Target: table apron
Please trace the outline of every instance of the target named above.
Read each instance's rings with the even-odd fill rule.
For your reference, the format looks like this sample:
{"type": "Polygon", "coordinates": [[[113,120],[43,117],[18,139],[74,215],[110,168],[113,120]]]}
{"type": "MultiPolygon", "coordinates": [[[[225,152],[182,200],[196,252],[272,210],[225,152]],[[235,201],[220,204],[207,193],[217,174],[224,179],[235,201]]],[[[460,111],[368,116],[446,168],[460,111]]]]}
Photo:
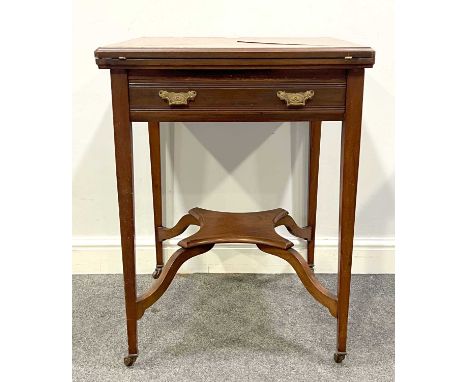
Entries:
{"type": "Polygon", "coordinates": [[[166,111],[136,110],[131,110],[130,117],[132,122],[147,122],[151,121],[168,122],[282,122],[305,121],[340,121],[344,120],[344,108],[330,110],[306,111],[286,111],[282,112],[258,111],[212,111],[186,111],[182,112],[166,111]]]}

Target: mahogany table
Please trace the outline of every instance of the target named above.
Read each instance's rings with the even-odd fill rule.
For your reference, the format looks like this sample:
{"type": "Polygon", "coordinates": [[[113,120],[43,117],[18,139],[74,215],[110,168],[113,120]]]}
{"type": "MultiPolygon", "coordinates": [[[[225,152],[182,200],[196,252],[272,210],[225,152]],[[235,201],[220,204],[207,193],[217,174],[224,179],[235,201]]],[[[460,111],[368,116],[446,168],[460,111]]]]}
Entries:
{"type": "Polygon", "coordinates": [[[129,354],[124,358],[125,365],[132,366],[138,356],[137,323],[147,309],[159,299],[167,289],[181,265],[190,258],[207,252],[217,243],[254,243],[261,251],[280,257],[292,266],[309,293],[337,319],[337,345],[334,360],[340,363],[346,356],[346,346],[360,141],[364,70],[373,66],[376,53],[370,48],[330,38],[241,38],[140,38],[99,48],[95,52],[96,64],[102,69],[110,69],[111,77],[115,151],[129,354]],[[308,224],[301,229],[284,209],[245,213],[217,212],[193,207],[172,229],[162,226],[160,139],[160,126],[161,121],[308,121],[310,134],[308,224]],[[313,272],[321,122],[329,120],[342,121],[340,179],[338,286],[336,295],[321,285],[313,272]],[[135,231],[132,144],[132,125],[134,121],[148,121],[156,246],[156,268],[153,274],[154,280],[148,291],[137,297],[135,267],[135,231]],[[198,232],[178,242],[181,248],[163,263],[162,242],[182,234],[190,224],[200,226],[198,232]],[[292,235],[307,241],[307,260],[293,249],[293,243],[277,234],[273,228],[284,225],[292,235]]]}

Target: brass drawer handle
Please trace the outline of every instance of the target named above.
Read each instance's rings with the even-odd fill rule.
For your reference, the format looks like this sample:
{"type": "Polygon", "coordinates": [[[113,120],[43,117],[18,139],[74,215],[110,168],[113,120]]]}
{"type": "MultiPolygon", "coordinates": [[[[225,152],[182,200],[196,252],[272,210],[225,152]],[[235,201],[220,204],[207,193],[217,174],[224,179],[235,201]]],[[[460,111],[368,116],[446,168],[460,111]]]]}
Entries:
{"type": "Polygon", "coordinates": [[[194,100],[197,94],[197,92],[192,90],[187,92],[171,92],[163,90],[159,90],[159,96],[163,99],[167,101],[170,106],[175,105],[187,105],[189,100],[194,100]]]}
{"type": "Polygon", "coordinates": [[[305,106],[306,101],[314,96],[314,91],[312,90],[307,90],[309,91],[294,93],[290,93],[283,91],[278,91],[277,94],[278,98],[284,101],[286,101],[287,106],[305,106]]]}

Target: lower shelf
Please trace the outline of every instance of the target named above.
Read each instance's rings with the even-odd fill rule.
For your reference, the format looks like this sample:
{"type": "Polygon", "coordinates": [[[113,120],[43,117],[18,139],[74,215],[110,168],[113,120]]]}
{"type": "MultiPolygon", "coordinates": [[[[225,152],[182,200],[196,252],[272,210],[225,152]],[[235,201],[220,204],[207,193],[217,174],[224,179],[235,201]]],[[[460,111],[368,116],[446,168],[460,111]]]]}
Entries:
{"type": "Polygon", "coordinates": [[[155,275],[155,279],[148,291],[137,298],[137,320],[142,317],[146,309],[155,303],[166,291],[180,267],[189,259],[202,254],[212,249],[215,244],[224,243],[247,243],[256,244],[261,251],[281,258],[291,265],[310,294],[330,311],[333,316],[337,317],[337,297],[322,286],[305,260],[298,252],[293,249],[293,243],[277,234],[274,227],[284,225],[289,232],[297,237],[310,240],[312,231],[310,227],[300,228],[283,208],[266,211],[247,213],[233,213],[212,211],[194,207],[187,215],[183,216],[173,228],[167,228],[161,227],[158,231],[158,240],[163,241],[181,234],[191,225],[197,225],[201,228],[194,234],[180,241],[181,248],[175,252],[155,275]]]}
{"type": "Polygon", "coordinates": [[[284,225],[293,235],[306,240],[310,240],[312,232],[310,227],[300,228],[289,215],[287,211],[280,208],[272,210],[258,212],[238,213],[212,211],[200,208],[192,208],[188,214],[181,218],[173,229],[161,228],[158,231],[158,236],[160,240],[166,240],[182,233],[190,225],[197,225],[201,227],[196,233],[180,241],[179,244],[182,248],[191,248],[202,245],[225,243],[247,243],[261,245],[266,245],[277,248],[286,249],[293,247],[293,243],[277,234],[274,227],[284,225]]]}

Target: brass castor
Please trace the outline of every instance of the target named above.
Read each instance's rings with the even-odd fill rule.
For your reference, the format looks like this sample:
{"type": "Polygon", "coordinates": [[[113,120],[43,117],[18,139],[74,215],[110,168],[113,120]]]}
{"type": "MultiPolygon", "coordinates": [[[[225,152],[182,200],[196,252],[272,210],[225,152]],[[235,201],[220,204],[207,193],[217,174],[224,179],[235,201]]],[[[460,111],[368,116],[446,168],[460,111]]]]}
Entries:
{"type": "Polygon", "coordinates": [[[129,367],[133,365],[136,360],[138,356],[138,354],[131,354],[125,357],[124,358],[124,362],[125,366],[129,367]]]}
{"type": "Polygon", "coordinates": [[[338,352],[334,353],[334,359],[336,363],[340,363],[344,360],[347,353],[343,352],[338,352]]]}
{"type": "Polygon", "coordinates": [[[152,272],[152,277],[155,279],[157,279],[160,275],[162,272],[162,270],[163,266],[161,265],[157,265],[153,273],[152,272]]]}

